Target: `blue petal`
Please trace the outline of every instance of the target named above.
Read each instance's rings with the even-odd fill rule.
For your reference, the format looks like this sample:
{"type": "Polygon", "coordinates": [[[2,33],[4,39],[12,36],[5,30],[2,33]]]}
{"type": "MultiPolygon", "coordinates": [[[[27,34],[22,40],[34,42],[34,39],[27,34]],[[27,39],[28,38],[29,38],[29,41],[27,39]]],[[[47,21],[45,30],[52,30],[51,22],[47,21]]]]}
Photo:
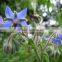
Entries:
{"type": "Polygon", "coordinates": [[[28,27],[26,26],[28,26],[26,21],[21,21],[21,25],[24,26],[28,27]]]}
{"type": "Polygon", "coordinates": [[[58,45],[61,45],[61,40],[58,38],[54,38],[52,39],[53,43],[54,43],[58,45]]]}
{"type": "Polygon", "coordinates": [[[12,26],[12,22],[10,21],[6,21],[3,26],[4,27],[11,27],[12,26]]]}
{"type": "Polygon", "coordinates": [[[6,21],[2,26],[1,28],[0,26],[0,30],[8,30],[6,31],[10,30],[11,25],[12,27],[12,22],[10,21],[6,21]]]}
{"type": "Polygon", "coordinates": [[[62,34],[61,34],[57,37],[60,37],[58,38],[62,40],[62,34]]]}
{"type": "Polygon", "coordinates": [[[18,13],[17,16],[18,19],[25,19],[25,18],[27,14],[27,8],[25,8],[25,9],[18,13]]]}
{"type": "Polygon", "coordinates": [[[7,18],[13,19],[14,18],[14,14],[10,8],[10,7],[7,6],[5,12],[6,19],[7,18]]]}
{"type": "Polygon", "coordinates": [[[0,15],[0,24],[3,24],[3,19],[0,15]]]}

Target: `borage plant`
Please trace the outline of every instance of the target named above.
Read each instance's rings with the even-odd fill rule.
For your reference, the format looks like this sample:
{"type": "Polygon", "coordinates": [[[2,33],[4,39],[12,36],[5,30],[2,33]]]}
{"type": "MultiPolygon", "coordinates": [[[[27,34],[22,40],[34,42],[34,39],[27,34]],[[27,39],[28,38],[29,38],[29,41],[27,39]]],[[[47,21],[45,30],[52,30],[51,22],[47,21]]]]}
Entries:
{"type": "Polygon", "coordinates": [[[27,8],[26,8],[20,12],[19,13],[15,12],[13,13],[11,9],[9,9],[11,8],[7,6],[5,11],[5,15],[7,19],[7,20],[8,21],[4,22],[1,16],[0,19],[0,26],[1,24],[0,29],[2,32],[3,30],[8,31],[9,30],[10,31],[12,27],[13,29],[10,34],[10,35],[7,40],[4,44],[3,47],[4,45],[4,51],[9,52],[11,52],[13,49],[13,45],[14,47],[13,43],[15,43],[11,40],[13,40],[13,36],[18,33],[23,33],[23,31],[22,27],[25,27],[25,29],[24,29],[27,33],[29,31],[30,25],[29,26],[26,20],[27,10],[27,8]]]}

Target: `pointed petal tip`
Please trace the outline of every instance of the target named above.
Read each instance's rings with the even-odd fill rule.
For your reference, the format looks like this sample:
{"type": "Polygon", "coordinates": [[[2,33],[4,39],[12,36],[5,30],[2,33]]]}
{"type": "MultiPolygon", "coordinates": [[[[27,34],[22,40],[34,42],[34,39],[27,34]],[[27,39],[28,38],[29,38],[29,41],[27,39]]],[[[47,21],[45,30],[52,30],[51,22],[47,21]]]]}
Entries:
{"type": "Polygon", "coordinates": [[[3,19],[1,15],[0,18],[0,24],[3,24],[3,19]]]}

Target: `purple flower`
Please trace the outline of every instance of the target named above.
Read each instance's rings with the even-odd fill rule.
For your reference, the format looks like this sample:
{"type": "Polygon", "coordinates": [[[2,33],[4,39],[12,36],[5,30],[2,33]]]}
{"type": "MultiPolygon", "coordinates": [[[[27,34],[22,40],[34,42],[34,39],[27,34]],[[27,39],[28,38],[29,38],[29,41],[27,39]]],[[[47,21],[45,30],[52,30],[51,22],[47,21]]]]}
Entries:
{"type": "Polygon", "coordinates": [[[61,39],[57,37],[55,38],[54,39],[53,37],[52,42],[58,45],[61,45],[62,43],[61,44],[61,39]]]}
{"type": "Polygon", "coordinates": [[[24,26],[28,28],[28,25],[25,19],[25,18],[27,14],[27,8],[26,8],[20,12],[18,14],[17,12],[13,13],[11,9],[9,9],[11,8],[7,6],[5,11],[5,15],[8,20],[4,25],[6,27],[12,27],[10,26],[16,27],[14,28],[20,32],[22,32],[22,29],[21,31],[20,26],[24,26]]]}

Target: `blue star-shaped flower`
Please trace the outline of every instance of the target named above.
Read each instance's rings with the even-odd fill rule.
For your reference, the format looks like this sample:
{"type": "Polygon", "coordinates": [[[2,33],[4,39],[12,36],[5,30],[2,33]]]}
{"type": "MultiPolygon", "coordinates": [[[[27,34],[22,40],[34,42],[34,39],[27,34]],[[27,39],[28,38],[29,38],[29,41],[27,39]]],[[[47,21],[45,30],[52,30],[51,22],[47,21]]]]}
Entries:
{"type": "Polygon", "coordinates": [[[53,42],[56,44],[61,45],[62,43],[62,34],[60,34],[55,38],[53,38],[53,42]]]}
{"type": "Polygon", "coordinates": [[[61,45],[62,43],[61,44],[61,39],[58,37],[55,38],[54,39],[53,37],[52,42],[58,45],[61,45]]]}
{"type": "MultiPolygon", "coordinates": [[[[20,12],[18,13],[15,12],[14,14],[11,9],[9,9],[11,8],[7,6],[5,11],[5,15],[8,20],[3,24],[3,28],[10,28],[12,26],[17,30],[19,31],[17,32],[22,32],[22,29],[21,31],[20,26],[24,26],[28,28],[28,25],[25,18],[27,14],[27,8],[26,8],[20,12]]],[[[0,18],[0,20],[1,20],[1,19],[0,18]]],[[[2,24],[2,21],[1,22],[2,24]]]]}

